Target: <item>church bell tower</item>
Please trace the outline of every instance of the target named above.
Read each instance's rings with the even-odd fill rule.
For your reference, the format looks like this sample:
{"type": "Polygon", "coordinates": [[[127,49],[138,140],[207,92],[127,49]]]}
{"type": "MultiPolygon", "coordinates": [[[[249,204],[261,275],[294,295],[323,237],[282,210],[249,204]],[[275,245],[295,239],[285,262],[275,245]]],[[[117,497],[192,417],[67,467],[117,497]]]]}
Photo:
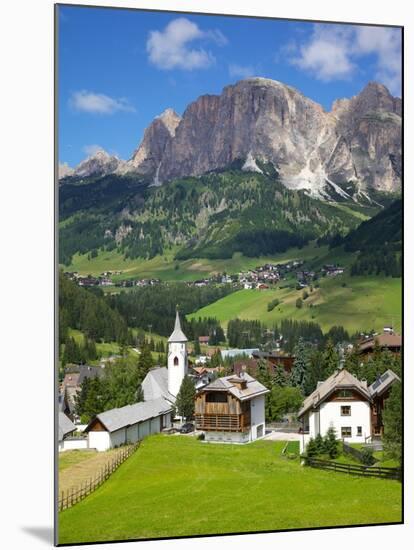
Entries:
{"type": "Polygon", "coordinates": [[[179,313],[177,308],[174,330],[168,340],[168,389],[169,393],[176,397],[180,389],[184,377],[188,371],[187,348],[187,338],[181,328],[179,313]]]}

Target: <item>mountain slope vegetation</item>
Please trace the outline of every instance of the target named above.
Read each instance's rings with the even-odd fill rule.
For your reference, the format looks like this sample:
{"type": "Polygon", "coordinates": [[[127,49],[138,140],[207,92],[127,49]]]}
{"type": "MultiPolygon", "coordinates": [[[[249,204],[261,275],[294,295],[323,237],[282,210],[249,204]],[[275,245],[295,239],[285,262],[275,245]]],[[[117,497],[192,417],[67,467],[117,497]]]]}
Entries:
{"type": "Polygon", "coordinates": [[[196,178],[179,179],[161,187],[148,186],[148,181],[130,176],[108,175],[101,178],[93,177],[67,182],[60,188],[60,263],[69,265],[74,254],[90,253],[92,258],[100,251],[118,250],[125,258],[149,259],[175,249],[176,260],[191,258],[231,258],[236,251],[252,257],[283,252],[294,246],[302,246],[316,238],[337,233],[344,235],[359,225],[361,205],[353,211],[353,202],[348,208],[338,209],[334,204],[309,197],[305,192],[289,190],[279,181],[276,173],[269,170],[263,173],[245,173],[237,166],[226,171],[210,173],[196,178]]]}

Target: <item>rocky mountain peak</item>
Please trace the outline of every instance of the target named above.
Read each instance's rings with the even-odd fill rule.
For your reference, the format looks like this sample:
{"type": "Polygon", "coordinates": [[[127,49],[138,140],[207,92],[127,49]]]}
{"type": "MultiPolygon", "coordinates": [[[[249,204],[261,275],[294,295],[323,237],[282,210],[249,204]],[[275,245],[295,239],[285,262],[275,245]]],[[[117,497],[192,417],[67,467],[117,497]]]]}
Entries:
{"type": "Polygon", "coordinates": [[[331,112],[326,112],[323,107],[294,88],[279,81],[261,77],[251,77],[226,86],[219,95],[202,95],[190,104],[181,117],[170,107],[154,119],[145,131],[141,142],[128,163],[102,152],[83,162],[76,168],[75,173],[84,175],[94,170],[105,173],[108,169],[118,173],[132,171],[152,178],[153,184],[158,185],[179,177],[198,176],[211,171],[225,169],[236,161],[242,163],[243,170],[259,172],[264,164],[273,165],[281,182],[289,188],[303,189],[311,195],[322,198],[339,195],[348,199],[355,198],[355,193],[366,192],[370,189],[385,191],[399,190],[401,185],[401,100],[392,96],[385,86],[376,82],[369,82],[359,94],[349,99],[341,99],[334,102],[331,112]]]}
{"type": "Polygon", "coordinates": [[[115,172],[119,169],[120,165],[124,162],[115,155],[111,155],[102,149],[99,149],[75,167],[73,175],[80,177],[87,177],[91,175],[102,176],[115,172]]]}
{"type": "Polygon", "coordinates": [[[168,108],[153,120],[151,124],[146,128],[143,138],[140,144],[133,154],[131,159],[128,163],[130,169],[145,175],[151,174],[155,178],[159,169],[167,143],[175,136],[177,126],[180,124],[181,118],[173,109],[168,108]]]}

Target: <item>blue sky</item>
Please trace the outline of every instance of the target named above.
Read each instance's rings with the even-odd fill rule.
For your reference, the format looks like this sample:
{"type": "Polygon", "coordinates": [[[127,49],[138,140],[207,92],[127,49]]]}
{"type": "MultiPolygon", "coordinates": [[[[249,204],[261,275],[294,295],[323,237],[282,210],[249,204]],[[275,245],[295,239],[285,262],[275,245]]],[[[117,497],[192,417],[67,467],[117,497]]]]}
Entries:
{"type": "Polygon", "coordinates": [[[102,148],[125,159],[129,159],[141,139],[144,131],[153,118],[169,107],[182,114],[188,104],[202,94],[218,94],[227,85],[249,76],[262,76],[278,80],[295,87],[307,96],[320,103],[329,111],[334,99],[356,95],[371,79],[384,83],[394,95],[401,95],[401,39],[399,29],[348,25],[317,24],[306,22],[149,12],[142,11],[59,6],[59,160],[73,166],[97,149],[102,148]]]}

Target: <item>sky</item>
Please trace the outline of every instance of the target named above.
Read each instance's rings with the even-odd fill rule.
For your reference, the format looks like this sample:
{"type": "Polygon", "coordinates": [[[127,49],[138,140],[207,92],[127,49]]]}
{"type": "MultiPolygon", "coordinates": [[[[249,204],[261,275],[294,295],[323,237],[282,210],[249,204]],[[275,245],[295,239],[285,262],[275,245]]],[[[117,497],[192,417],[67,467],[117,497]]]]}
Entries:
{"type": "Polygon", "coordinates": [[[385,84],[393,95],[401,96],[401,32],[398,28],[316,23],[309,22],[139,11],[68,6],[59,6],[58,59],[58,97],[59,161],[74,166],[101,148],[124,159],[129,159],[139,144],[145,129],[153,119],[167,108],[172,108],[181,116],[188,104],[204,94],[219,94],[225,86],[253,75],[278,80],[294,87],[330,111],[333,100],[358,94],[368,82],[374,80],[385,84]]]}

